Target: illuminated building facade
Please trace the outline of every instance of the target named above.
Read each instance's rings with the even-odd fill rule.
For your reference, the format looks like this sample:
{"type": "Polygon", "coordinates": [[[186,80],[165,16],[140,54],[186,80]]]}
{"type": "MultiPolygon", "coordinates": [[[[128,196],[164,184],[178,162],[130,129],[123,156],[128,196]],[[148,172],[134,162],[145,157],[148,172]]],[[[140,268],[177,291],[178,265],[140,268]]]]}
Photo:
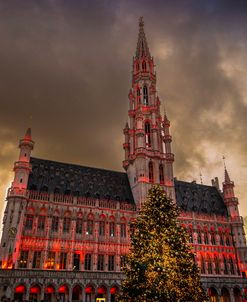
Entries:
{"type": "Polygon", "coordinates": [[[247,253],[243,224],[238,208],[238,201],[234,193],[234,186],[225,167],[225,178],[221,192],[217,177],[210,186],[176,180],[173,175],[174,156],[171,148],[172,138],[169,131],[170,123],[166,114],[162,116],[160,112],[160,101],[156,92],[156,76],[154,62],[149,50],[144,31],[143,19],[140,19],[137,47],[133,61],[132,84],[129,94],[129,120],[124,129],[124,142],[125,158],[122,165],[127,172],[118,172],[40,159],[31,156],[34,145],[29,128],[20,143],[20,155],[14,166],[14,179],[8,193],[3,222],[4,226],[1,243],[0,294],[12,299],[23,300],[71,301],[91,302],[100,297],[113,302],[124,277],[120,270],[125,254],[129,251],[130,229],[139,209],[145,200],[148,189],[154,184],[160,184],[170,197],[176,201],[181,210],[180,217],[181,223],[188,231],[199,268],[200,267],[203,286],[209,295],[211,301],[234,302],[244,301],[246,293],[247,283],[245,277],[247,253]]]}

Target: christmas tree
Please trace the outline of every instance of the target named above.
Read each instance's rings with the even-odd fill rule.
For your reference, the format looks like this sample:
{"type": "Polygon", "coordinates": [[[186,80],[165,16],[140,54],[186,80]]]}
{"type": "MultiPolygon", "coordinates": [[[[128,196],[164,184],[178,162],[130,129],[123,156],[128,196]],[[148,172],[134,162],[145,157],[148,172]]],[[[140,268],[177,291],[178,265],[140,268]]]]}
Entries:
{"type": "Polygon", "coordinates": [[[148,198],[140,212],[134,226],[134,230],[131,239],[131,245],[130,252],[127,256],[123,270],[126,276],[122,284],[122,291],[118,298],[117,302],[135,302],[139,301],[152,302],[202,302],[207,300],[201,285],[199,272],[194,260],[194,256],[188,242],[188,237],[185,230],[178,222],[178,210],[175,204],[166,195],[163,189],[158,186],[153,186],[149,191],[148,198]]]}

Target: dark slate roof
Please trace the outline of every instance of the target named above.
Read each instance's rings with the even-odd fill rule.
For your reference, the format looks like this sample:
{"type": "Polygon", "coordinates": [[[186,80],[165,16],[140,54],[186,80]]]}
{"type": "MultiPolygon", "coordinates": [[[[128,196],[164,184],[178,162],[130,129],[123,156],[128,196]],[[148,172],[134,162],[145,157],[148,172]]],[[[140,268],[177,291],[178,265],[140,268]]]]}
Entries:
{"type": "Polygon", "coordinates": [[[37,190],[51,193],[70,194],[77,196],[93,197],[101,199],[116,200],[128,202],[134,204],[133,196],[130,187],[127,175],[126,173],[82,166],[73,164],[63,163],[31,157],[32,171],[29,176],[28,187],[29,190],[37,190]]]}
{"type": "Polygon", "coordinates": [[[192,211],[200,213],[215,214],[227,216],[227,209],[224,203],[223,197],[216,187],[199,184],[192,182],[192,183],[181,181],[175,179],[175,190],[177,203],[183,212],[184,211],[192,212],[192,211]]]}

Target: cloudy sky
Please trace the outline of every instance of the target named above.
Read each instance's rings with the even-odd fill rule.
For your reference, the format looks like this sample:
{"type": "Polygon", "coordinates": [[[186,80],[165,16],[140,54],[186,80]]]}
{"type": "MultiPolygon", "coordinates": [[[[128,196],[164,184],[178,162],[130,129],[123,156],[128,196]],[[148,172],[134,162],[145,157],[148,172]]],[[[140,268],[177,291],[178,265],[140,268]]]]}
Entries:
{"type": "Polygon", "coordinates": [[[18,155],[18,141],[23,135],[27,127],[31,126],[35,143],[34,156],[49,159],[117,170],[123,170],[121,165],[123,157],[122,145],[123,139],[122,129],[127,119],[128,101],[127,97],[131,82],[131,64],[136,46],[138,30],[138,19],[140,15],[144,16],[146,34],[151,52],[155,59],[158,82],[158,93],[167,111],[171,124],[175,157],[175,174],[178,178],[189,181],[195,179],[200,182],[200,170],[204,183],[209,184],[212,177],[218,176],[221,183],[223,176],[223,153],[231,177],[235,182],[237,195],[240,199],[241,215],[247,215],[247,133],[247,0],[71,0],[0,0],[0,196],[3,207],[5,193],[13,177],[12,166],[18,155]]]}

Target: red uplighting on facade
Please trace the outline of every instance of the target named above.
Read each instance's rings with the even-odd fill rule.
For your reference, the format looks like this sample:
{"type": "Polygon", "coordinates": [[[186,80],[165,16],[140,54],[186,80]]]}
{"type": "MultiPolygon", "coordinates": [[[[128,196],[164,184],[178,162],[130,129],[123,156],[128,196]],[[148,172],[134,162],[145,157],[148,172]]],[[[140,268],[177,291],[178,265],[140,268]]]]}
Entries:
{"type": "Polygon", "coordinates": [[[60,293],[68,293],[68,287],[66,285],[62,285],[62,287],[61,285],[58,291],[60,293]]]}
{"type": "Polygon", "coordinates": [[[111,295],[112,294],[116,294],[117,290],[117,288],[116,287],[112,287],[110,290],[111,295]]]}
{"type": "Polygon", "coordinates": [[[30,293],[40,293],[40,287],[38,286],[34,286],[30,288],[30,293]]]}
{"type": "Polygon", "coordinates": [[[20,285],[15,288],[15,293],[25,293],[26,289],[24,285],[20,285]]]}
{"type": "Polygon", "coordinates": [[[88,293],[93,293],[93,289],[90,285],[89,287],[86,287],[85,292],[88,293]]]}
{"type": "Polygon", "coordinates": [[[106,293],[106,289],[104,287],[100,287],[98,290],[98,294],[105,294],[106,293]]]}
{"type": "Polygon", "coordinates": [[[46,286],[45,293],[50,294],[55,292],[55,290],[52,286],[48,286],[47,288],[46,286]]]}

